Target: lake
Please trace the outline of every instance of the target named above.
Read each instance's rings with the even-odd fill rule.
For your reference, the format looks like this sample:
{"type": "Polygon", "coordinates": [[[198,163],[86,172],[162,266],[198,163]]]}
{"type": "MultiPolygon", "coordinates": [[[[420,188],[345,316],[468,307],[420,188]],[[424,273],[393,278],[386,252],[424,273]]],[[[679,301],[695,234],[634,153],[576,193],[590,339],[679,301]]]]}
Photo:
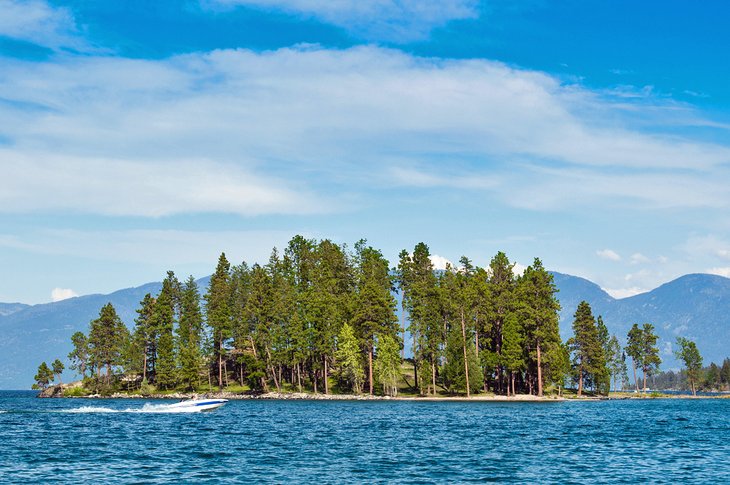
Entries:
{"type": "Polygon", "coordinates": [[[211,413],[179,414],[164,412],[164,401],[67,399],[36,399],[31,392],[0,391],[0,480],[4,483],[77,482],[135,483],[317,482],[322,483],[379,482],[575,482],[717,482],[730,481],[730,399],[694,400],[667,399],[622,401],[511,403],[485,402],[338,401],[233,401],[211,413]]]}

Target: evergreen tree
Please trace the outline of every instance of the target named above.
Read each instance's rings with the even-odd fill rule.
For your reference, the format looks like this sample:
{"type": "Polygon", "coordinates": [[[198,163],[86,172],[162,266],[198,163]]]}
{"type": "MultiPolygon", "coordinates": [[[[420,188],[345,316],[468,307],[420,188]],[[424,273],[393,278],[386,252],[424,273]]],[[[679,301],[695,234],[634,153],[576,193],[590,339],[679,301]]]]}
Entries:
{"type": "Polygon", "coordinates": [[[336,359],[339,364],[341,379],[357,394],[361,393],[364,380],[364,372],[360,357],[360,350],[358,342],[353,329],[347,322],[342,327],[337,342],[336,359]]]}
{"type": "Polygon", "coordinates": [[[722,365],[721,370],[721,381],[723,385],[727,388],[730,383],[730,358],[725,358],[722,365]]]}
{"type": "Polygon", "coordinates": [[[179,283],[173,272],[169,271],[163,283],[162,289],[155,303],[152,320],[157,336],[157,349],[155,383],[160,389],[170,389],[175,386],[177,378],[177,372],[174,339],[174,328],[177,306],[179,299],[179,283]]]}
{"type": "Polygon", "coordinates": [[[642,328],[641,345],[641,358],[643,374],[644,390],[647,388],[647,376],[652,374],[657,371],[661,362],[657,345],[658,336],[654,332],[654,326],[648,323],[645,323],[642,328]]]}
{"type": "Polygon", "coordinates": [[[111,383],[113,367],[121,365],[124,346],[128,337],[128,330],[117,314],[115,309],[111,303],[107,303],[100,311],[99,318],[91,321],[88,340],[89,346],[89,357],[99,377],[102,367],[106,367],[105,381],[107,385],[111,383]]]}
{"type": "Polygon", "coordinates": [[[393,397],[397,397],[398,388],[398,384],[401,377],[401,369],[400,344],[397,337],[387,334],[378,335],[377,342],[377,352],[374,364],[374,370],[376,377],[382,388],[385,395],[393,397]]]}
{"type": "Polygon", "coordinates": [[[388,261],[384,258],[381,252],[369,246],[365,248],[365,241],[360,241],[356,246],[358,264],[358,278],[356,294],[356,309],[352,317],[353,324],[364,345],[368,358],[368,373],[369,393],[373,394],[374,377],[373,372],[373,361],[375,345],[376,335],[389,335],[397,339],[398,330],[397,319],[395,312],[396,304],[392,294],[393,282],[390,277],[388,261]]]}
{"type": "Polygon", "coordinates": [[[706,372],[705,379],[705,386],[711,390],[717,390],[720,386],[720,368],[713,362],[712,362],[706,372]]]}
{"type": "Polygon", "coordinates": [[[573,363],[574,369],[578,382],[578,397],[582,395],[584,384],[591,384],[601,392],[606,390],[601,387],[601,379],[607,374],[604,356],[595,320],[592,314],[590,305],[583,300],[579,305],[574,316],[573,328],[574,336],[569,341],[570,348],[574,356],[573,363]]]}
{"type": "Polygon", "coordinates": [[[636,322],[629,331],[627,337],[627,343],[625,349],[626,354],[632,358],[635,391],[638,392],[637,368],[643,366],[643,347],[642,343],[643,337],[643,333],[636,322]]]}
{"type": "Polygon", "coordinates": [[[201,372],[203,365],[203,358],[201,349],[203,336],[203,319],[200,304],[200,293],[194,278],[190,276],[183,287],[181,297],[181,309],[179,323],[177,331],[179,368],[179,381],[187,390],[193,390],[199,385],[201,372]]]}
{"type": "Polygon", "coordinates": [[[323,380],[325,394],[329,393],[328,377],[329,373],[329,366],[334,355],[336,344],[336,339],[342,324],[350,319],[355,281],[352,266],[343,248],[329,240],[321,240],[315,249],[315,257],[316,263],[313,269],[312,291],[309,296],[309,314],[311,318],[316,340],[317,363],[322,362],[323,380]]]}
{"type": "Polygon", "coordinates": [[[58,376],[59,384],[62,384],[61,377],[65,367],[63,363],[58,359],[57,360],[56,358],[52,364],[52,371],[54,378],[55,381],[55,377],[58,376]]]}
{"type": "Polygon", "coordinates": [[[129,371],[141,371],[142,378],[143,382],[154,379],[156,368],[157,342],[158,334],[153,320],[155,300],[148,292],[140,302],[140,308],[136,310],[138,315],[135,320],[135,324],[129,358],[129,371]]]}
{"type": "Polygon", "coordinates": [[[42,362],[39,366],[37,373],[34,377],[35,381],[35,387],[42,390],[46,389],[49,385],[54,379],[54,374],[52,370],[46,363],[47,362],[42,362]]]}
{"type": "Polygon", "coordinates": [[[690,384],[693,396],[696,396],[696,386],[699,380],[702,368],[702,358],[696,345],[695,342],[682,337],[677,337],[677,345],[679,346],[679,350],[676,354],[677,358],[683,361],[687,378],[690,384]]]}
{"type": "Polygon", "coordinates": [[[533,351],[534,353],[538,397],[543,395],[545,358],[543,354],[547,353],[551,360],[559,362],[562,342],[559,331],[559,317],[560,305],[556,297],[557,289],[553,282],[553,276],[544,268],[540,259],[535,258],[533,264],[527,268],[517,282],[517,296],[520,317],[524,323],[524,339],[531,356],[533,351]]]}
{"type": "Polygon", "coordinates": [[[489,278],[488,282],[490,298],[487,318],[490,330],[487,360],[495,365],[494,372],[496,379],[495,390],[502,392],[505,387],[504,369],[502,363],[503,329],[505,320],[515,309],[515,290],[516,283],[513,272],[514,266],[503,252],[499,252],[491,259],[489,267],[489,278]]]}
{"type": "Polygon", "coordinates": [[[217,373],[219,390],[224,388],[224,376],[223,363],[226,352],[226,344],[232,336],[232,322],[230,304],[231,297],[230,284],[230,264],[226,258],[225,253],[221,253],[215,272],[211,277],[208,290],[205,296],[206,304],[206,313],[207,323],[211,330],[212,336],[214,358],[217,360],[217,373]]]}
{"type": "Polygon", "coordinates": [[[523,349],[524,340],[525,338],[519,321],[515,313],[510,313],[505,318],[503,324],[503,332],[502,352],[500,357],[501,363],[509,378],[507,388],[507,394],[516,395],[515,382],[515,376],[523,371],[526,366],[523,349]]]}
{"type": "Polygon", "coordinates": [[[87,366],[89,359],[89,351],[88,340],[86,336],[83,332],[78,331],[73,334],[71,338],[73,349],[68,355],[68,359],[72,362],[70,368],[79,372],[82,378],[86,377],[87,366]]]}

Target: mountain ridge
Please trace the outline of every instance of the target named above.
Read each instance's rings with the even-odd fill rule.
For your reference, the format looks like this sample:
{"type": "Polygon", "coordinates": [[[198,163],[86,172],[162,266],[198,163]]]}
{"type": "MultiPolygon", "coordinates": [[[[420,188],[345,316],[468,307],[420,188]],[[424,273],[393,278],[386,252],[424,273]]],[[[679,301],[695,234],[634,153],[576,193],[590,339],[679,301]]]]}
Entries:
{"type": "MultiPolygon", "coordinates": [[[[557,296],[561,304],[560,321],[561,335],[565,341],[570,335],[573,315],[579,303],[584,300],[590,304],[595,316],[601,315],[609,330],[625,344],[626,334],[633,323],[653,322],[657,330],[664,369],[680,368],[673,353],[673,345],[678,335],[695,340],[707,364],[712,361],[719,362],[729,354],[723,342],[730,341],[730,279],[720,276],[697,273],[685,275],[664,284],[651,291],[620,299],[614,298],[596,284],[584,278],[551,271],[558,291],[557,296]]],[[[97,317],[101,307],[109,301],[114,305],[121,319],[131,328],[140,302],[146,293],[156,294],[161,288],[161,282],[151,282],[139,286],[123,289],[107,294],[94,294],[75,297],[57,302],[29,305],[17,303],[0,303],[0,389],[17,389],[29,387],[39,363],[57,358],[64,360],[71,349],[70,336],[77,331],[87,332],[90,321],[97,317]]],[[[197,280],[202,293],[207,288],[209,276],[197,280]]]]}

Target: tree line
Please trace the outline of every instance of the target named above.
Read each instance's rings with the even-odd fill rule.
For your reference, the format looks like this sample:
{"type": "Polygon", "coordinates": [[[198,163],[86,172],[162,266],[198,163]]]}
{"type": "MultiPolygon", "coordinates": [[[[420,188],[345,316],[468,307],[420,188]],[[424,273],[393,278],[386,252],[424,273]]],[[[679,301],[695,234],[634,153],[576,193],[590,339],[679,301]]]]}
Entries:
{"type": "MultiPolygon", "coordinates": [[[[85,379],[85,386],[94,389],[198,390],[202,386],[225,388],[235,385],[254,390],[293,390],[319,392],[380,392],[394,397],[403,388],[419,394],[492,392],[507,395],[526,393],[542,396],[546,388],[559,390],[567,380],[576,383],[579,396],[586,390],[607,394],[612,380],[628,382],[626,356],[632,357],[634,371],[643,370],[644,380],[658,369],[657,339],[650,324],[632,327],[623,350],[616,336],[610,336],[600,316],[594,319],[588,302],[581,302],[574,316],[573,337],[563,343],[558,329],[560,305],[553,279],[537,257],[519,276],[504,252],[497,253],[486,267],[475,266],[467,257],[441,271],[435,271],[428,246],[419,242],[412,251],[403,250],[394,269],[379,251],[362,240],[352,246],[294,236],[281,254],[276,248],[265,265],[242,263],[232,266],[223,253],[203,295],[192,276],[182,283],[169,271],[157,296],[148,294],[141,300],[131,333],[110,303],[101,308],[99,317],[90,322],[88,334],[77,332],[72,336],[73,350],[68,356],[72,367],[85,379]],[[410,359],[405,359],[406,332],[410,333],[410,359]],[[401,316],[398,320],[396,296],[400,299],[401,316]]],[[[52,380],[38,382],[40,388],[52,380]]]]}

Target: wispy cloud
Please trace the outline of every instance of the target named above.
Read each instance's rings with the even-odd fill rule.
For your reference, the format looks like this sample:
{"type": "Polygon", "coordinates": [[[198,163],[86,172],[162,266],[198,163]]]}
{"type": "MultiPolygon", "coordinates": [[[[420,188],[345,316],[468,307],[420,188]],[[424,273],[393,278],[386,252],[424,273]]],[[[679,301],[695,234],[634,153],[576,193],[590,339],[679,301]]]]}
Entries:
{"type": "Polygon", "coordinates": [[[3,211],[80,210],[105,214],[161,215],[183,212],[227,212],[248,214],[320,212],[330,206],[328,199],[337,199],[340,210],[372,190],[406,186],[461,188],[489,192],[508,205],[533,210],[549,210],[619,201],[633,208],[726,208],[730,200],[726,163],[730,158],[730,146],[661,134],[665,115],[658,100],[652,107],[653,119],[635,127],[626,103],[539,72],[516,69],[488,60],[442,60],[416,57],[397,51],[367,46],[343,50],[302,46],[261,53],[244,50],[225,50],[179,56],[161,60],[138,60],[92,56],[63,56],[48,63],[5,62],[0,87],[0,136],[9,141],[1,152],[9,173],[0,184],[3,211]],[[38,180],[26,180],[27,169],[36,174],[38,180]],[[87,180],[106,181],[97,187],[87,180]],[[139,201],[124,195],[135,192],[139,201]]]}
{"type": "Polygon", "coordinates": [[[141,216],[156,217],[184,213],[225,213],[245,215],[276,214],[303,214],[327,211],[324,204],[316,196],[295,189],[280,181],[258,175],[252,171],[235,165],[218,163],[203,159],[146,162],[142,160],[116,160],[90,156],[62,156],[32,152],[23,154],[7,149],[0,152],[4,165],[3,181],[0,185],[0,212],[22,213],[40,211],[90,213],[117,216],[141,216]]]}
{"type": "Polygon", "coordinates": [[[605,249],[601,250],[597,250],[596,255],[601,258],[604,259],[617,262],[622,260],[620,255],[614,251],[610,249],[605,249]]]}
{"type": "Polygon", "coordinates": [[[73,16],[70,10],[66,8],[53,6],[43,0],[0,0],[0,35],[54,49],[68,48],[75,49],[82,49],[87,47],[86,43],[80,36],[73,16]]]}
{"type": "Polygon", "coordinates": [[[242,6],[279,11],[315,18],[321,21],[341,27],[356,36],[367,40],[403,42],[425,39],[434,28],[440,27],[452,20],[474,18],[478,15],[477,0],[369,0],[365,1],[351,0],[204,0],[202,4],[210,6],[242,6]]]}

